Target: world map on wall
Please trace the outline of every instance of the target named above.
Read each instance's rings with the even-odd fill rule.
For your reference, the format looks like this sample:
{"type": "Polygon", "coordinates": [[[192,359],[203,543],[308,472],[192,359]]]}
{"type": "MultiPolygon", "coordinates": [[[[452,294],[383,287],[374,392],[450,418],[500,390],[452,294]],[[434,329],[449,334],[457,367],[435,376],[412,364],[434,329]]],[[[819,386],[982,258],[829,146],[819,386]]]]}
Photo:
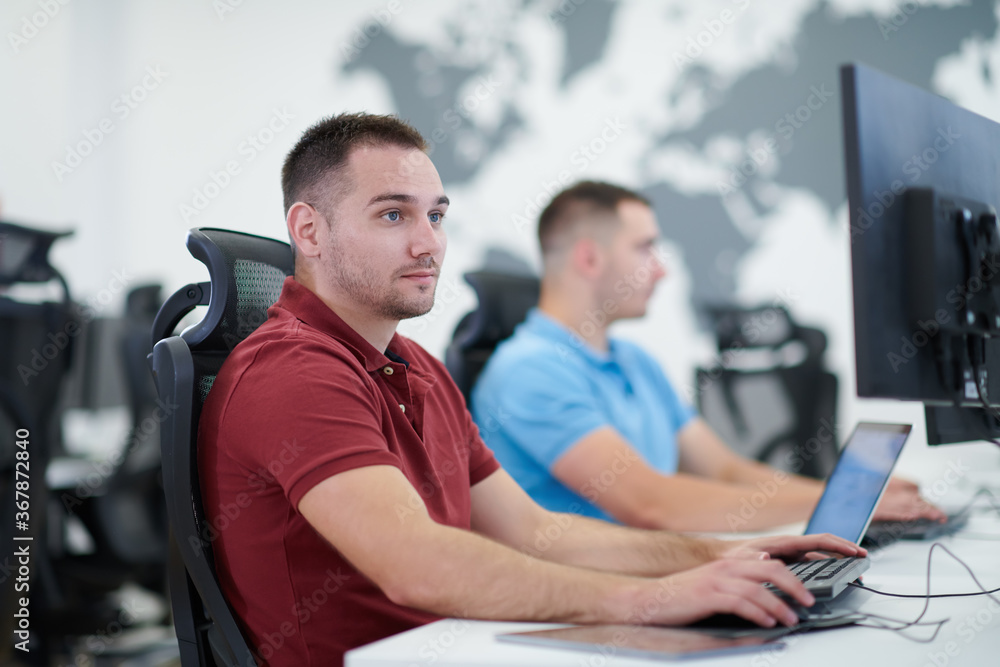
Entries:
{"type": "MultiPolygon", "coordinates": [[[[637,184],[659,210],[664,233],[683,249],[691,275],[694,304],[732,300],[736,286],[731,267],[752,249],[755,241],[735,221],[726,199],[735,195],[757,217],[764,219],[776,204],[771,198],[760,196],[760,185],[768,183],[808,190],[832,212],[845,201],[838,71],[840,63],[862,62],[926,89],[934,90],[934,73],[942,58],[958,52],[970,35],[987,42],[996,38],[998,24],[993,1],[977,0],[949,7],[903,2],[894,14],[844,16],[821,1],[798,17],[789,49],[793,59],[772,58],[732,79],[714,70],[710,61],[698,58],[697,34],[675,48],[673,61],[659,64],[681,72],[660,95],[668,110],[694,89],[707,101],[699,118],[681,130],[643,138],[650,154],[675,147],[705,155],[720,137],[739,137],[748,148],[729,178],[707,184],[696,194],[665,177],[651,177],[637,184]]],[[[532,128],[515,103],[516,90],[506,92],[499,117],[487,125],[468,122],[470,92],[490,90],[487,62],[503,57],[525,72],[539,65],[513,38],[512,28],[496,20],[485,32],[475,13],[481,9],[472,3],[449,20],[450,43],[429,45],[402,38],[391,29],[381,30],[341,68],[344,75],[365,71],[380,78],[390,92],[398,112],[432,140],[434,161],[446,186],[471,182],[519,135],[532,128]],[[433,143],[434,131],[454,131],[455,140],[433,143]]],[[[515,11],[539,13],[562,34],[562,70],[558,79],[563,90],[602,67],[624,5],[606,0],[592,0],[545,5],[527,0],[515,11]]],[[[650,10],[651,20],[672,21],[671,12],[650,10]]],[[[994,75],[985,61],[980,75],[989,83],[994,75]]],[[[749,0],[733,0],[732,13],[749,4],[749,0]]]]}

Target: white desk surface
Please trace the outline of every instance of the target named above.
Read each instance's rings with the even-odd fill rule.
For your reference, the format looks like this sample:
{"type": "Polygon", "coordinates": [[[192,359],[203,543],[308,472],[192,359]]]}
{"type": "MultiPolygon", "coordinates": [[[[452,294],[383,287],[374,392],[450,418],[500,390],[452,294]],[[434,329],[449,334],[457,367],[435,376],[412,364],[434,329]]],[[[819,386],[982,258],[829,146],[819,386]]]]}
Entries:
{"type": "MultiPolygon", "coordinates": [[[[788,647],[784,650],[684,661],[698,667],[747,667],[850,665],[937,667],[966,666],[975,667],[1000,666],[1000,603],[986,596],[932,599],[923,621],[948,619],[932,643],[917,643],[891,631],[856,626],[787,637],[788,647]]],[[[611,653],[598,653],[525,646],[498,642],[495,637],[500,633],[557,627],[538,623],[494,622],[445,619],[348,652],[346,667],[417,667],[437,665],[608,667],[647,667],[651,660],[617,657],[611,653]]],[[[981,503],[964,531],[940,541],[966,562],[987,589],[1000,588],[1000,517],[981,503]]],[[[897,593],[922,594],[926,592],[927,557],[931,544],[926,542],[901,542],[872,554],[873,564],[863,579],[869,587],[897,593]]],[[[963,567],[940,549],[935,549],[931,572],[931,593],[973,592],[979,589],[963,567]]],[[[860,611],[911,621],[917,618],[925,600],[889,598],[857,590],[853,596],[863,596],[860,611]]],[[[939,502],[952,507],[978,483],[988,482],[997,493],[997,473],[994,460],[989,473],[978,467],[961,483],[939,502]]],[[[908,637],[928,638],[934,628],[925,626],[904,631],[908,637]]],[[[935,479],[933,473],[921,479],[935,479]]]]}

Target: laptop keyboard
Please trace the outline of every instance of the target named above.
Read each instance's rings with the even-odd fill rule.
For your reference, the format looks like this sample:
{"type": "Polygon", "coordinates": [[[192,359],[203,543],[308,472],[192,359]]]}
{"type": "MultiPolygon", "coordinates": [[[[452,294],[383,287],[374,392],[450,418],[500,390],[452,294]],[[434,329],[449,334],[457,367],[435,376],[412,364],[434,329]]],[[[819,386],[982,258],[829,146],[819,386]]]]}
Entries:
{"type": "MultiPolygon", "coordinates": [[[[804,561],[788,564],[788,569],[799,579],[818,601],[832,599],[838,595],[846,588],[848,584],[856,580],[870,565],[869,559],[862,557],[847,557],[843,558],[829,558],[810,561],[804,561]]],[[[767,587],[781,597],[788,598],[785,594],[771,584],[767,584],[767,587]]]]}

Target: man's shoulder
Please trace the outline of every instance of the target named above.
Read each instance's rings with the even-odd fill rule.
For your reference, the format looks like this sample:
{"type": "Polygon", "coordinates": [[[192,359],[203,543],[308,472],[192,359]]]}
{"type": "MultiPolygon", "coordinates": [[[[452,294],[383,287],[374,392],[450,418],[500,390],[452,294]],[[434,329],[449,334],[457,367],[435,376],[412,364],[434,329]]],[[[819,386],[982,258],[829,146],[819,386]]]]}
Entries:
{"type": "Polygon", "coordinates": [[[316,330],[293,318],[287,319],[270,319],[236,346],[223,364],[217,381],[233,386],[251,379],[254,383],[279,387],[292,377],[299,381],[308,381],[309,374],[316,373],[327,377],[332,373],[364,374],[363,366],[346,344],[338,339],[316,330]]]}
{"type": "Polygon", "coordinates": [[[495,358],[497,364],[515,364],[519,365],[527,363],[546,365],[552,363],[563,363],[579,357],[579,353],[573,344],[555,340],[538,334],[522,327],[516,330],[512,336],[499,344],[490,360],[492,364],[495,358]]]}
{"type": "Polygon", "coordinates": [[[587,374],[587,365],[579,351],[574,345],[519,329],[512,337],[500,343],[486,364],[479,382],[489,391],[508,392],[513,387],[527,388],[541,384],[575,382],[581,381],[587,374]]]}

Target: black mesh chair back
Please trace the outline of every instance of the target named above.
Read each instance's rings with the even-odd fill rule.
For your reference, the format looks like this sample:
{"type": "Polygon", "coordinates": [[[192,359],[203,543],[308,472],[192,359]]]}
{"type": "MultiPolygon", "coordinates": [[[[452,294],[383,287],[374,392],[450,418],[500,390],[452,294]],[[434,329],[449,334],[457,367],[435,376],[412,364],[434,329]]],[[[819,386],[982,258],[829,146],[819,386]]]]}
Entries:
{"type": "Polygon", "coordinates": [[[529,310],[539,302],[540,283],[537,277],[483,270],[464,274],[464,278],[475,290],[478,301],[477,309],[465,315],[457,325],[445,356],[445,362],[447,369],[469,403],[472,389],[481,372],[498,344],[512,334],[516,326],[524,320],[529,310]]]}
{"type": "Polygon", "coordinates": [[[715,327],[720,358],[712,367],[696,369],[695,385],[698,409],[703,417],[733,449],[746,456],[798,474],[825,479],[836,463],[838,449],[836,429],[838,378],[826,369],[823,361],[827,343],[825,334],[821,330],[797,325],[785,308],[778,306],[751,308],[720,306],[708,310],[715,327]]]}
{"type": "MultiPolygon", "coordinates": [[[[10,546],[14,537],[32,537],[34,558],[31,577],[33,630],[36,636],[47,636],[52,609],[62,606],[63,600],[51,568],[47,519],[50,493],[43,481],[49,459],[61,450],[57,400],[70,365],[79,321],[72,307],[68,285],[62,275],[49,262],[48,254],[53,243],[73,232],[53,232],[0,221],[0,291],[13,286],[56,282],[61,290],[61,297],[53,301],[25,302],[7,295],[0,297],[0,432],[6,435],[0,439],[0,541],[10,546]],[[17,523],[17,502],[25,499],[16,495],[17,472],[18,441],[28,443],[30,471],[33,480],[28,489],[31,519],[26,525],[17,523]]],[[[15,604],[20,596],[13,585],[5,585],[0,591],[0,635],[13,638],[15,604]]],[[[11,657],[12,643],[0,641],[0,664],[11,657]]],[[[0,563],[9,572],[13,557],[0,563]]],[[[22,460],[20,474],[29,470],[22,460]]]]}
{"type": "Polygon", "coordinates": [[[159,397],[169,408],[169,417],[161,426],[161,450],[164,484],[171,535],[170,590],[172,607],[183,667],[202,665],[257,665],[252,648],[246,641],[238,621],[224,597],[216,576],[212,551],[214,533],[206,523],[197,468],[197,432],[201,408],[221,366],[232,349],[267,319],[267,310],[278,298],[285,278],[293,273],[293,261],[288,243],[228,230],[202,228],[190,230],[186,244],[192,255],[204,263],[209,270],[210,282],[186,285],[167,300],[154,320],[152,364],[159,397]],[[183,317],[198,305],[207,305],[204,318],[178,335],[171,335],[183,317]]]}

